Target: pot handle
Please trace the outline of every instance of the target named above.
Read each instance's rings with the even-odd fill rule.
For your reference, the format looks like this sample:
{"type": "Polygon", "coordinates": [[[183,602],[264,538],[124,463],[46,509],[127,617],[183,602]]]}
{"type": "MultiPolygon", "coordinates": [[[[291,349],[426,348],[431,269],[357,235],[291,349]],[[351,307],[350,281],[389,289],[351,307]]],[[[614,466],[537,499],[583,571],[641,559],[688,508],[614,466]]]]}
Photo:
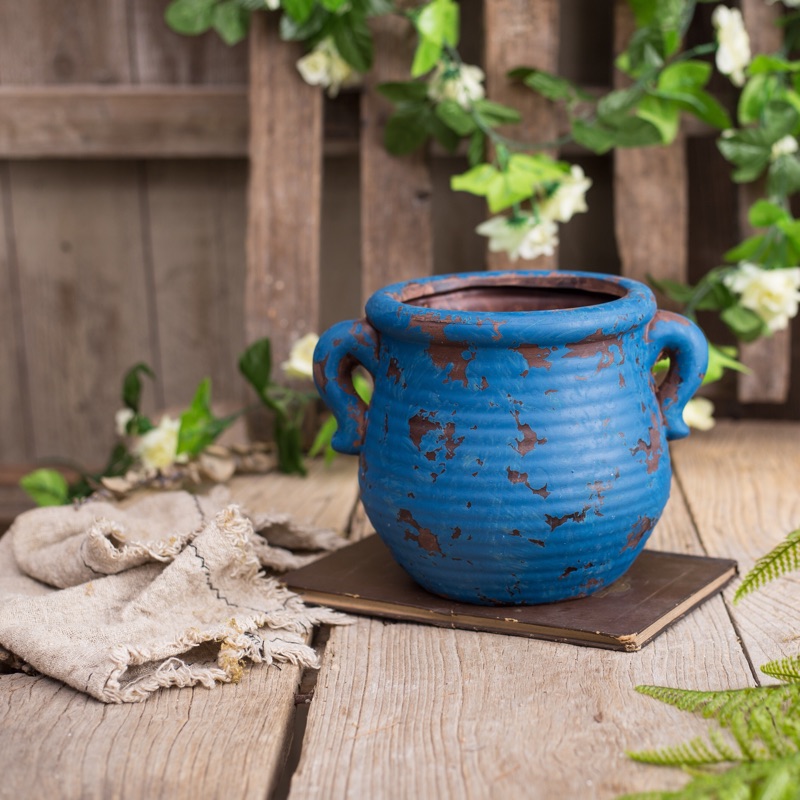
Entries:
{"type": "Polygon", "coordinates": [[[650,367],[654,364],[661,354],[666,354],[670,359],[670,366],[665,378],[656,391],[656,396],[662,411],[668,440],[683,438],[689,434],[689,429],[683,418],[683,411],[686,404],[700,386],[704,377],[708,359],[708,345],[705,336],[697,325],[681,315],[659,309],[647,329],[647,339],[651,354],[650,367]]]}
{"type": "Polygon", "coordinates": [[[315,349],[313,373],[316,387],[323,400],[336,419],[338,428],[332,439],[332,447],[339,452],[347,454],[358,454],[363,444],[367,426],[368,407],[356,392],[352,378],[353,370],[360,364],[374,376],[377,370],[379,361],[379,334],[366,319],[342,321],[329,328],[321,337],[315,349]]]}

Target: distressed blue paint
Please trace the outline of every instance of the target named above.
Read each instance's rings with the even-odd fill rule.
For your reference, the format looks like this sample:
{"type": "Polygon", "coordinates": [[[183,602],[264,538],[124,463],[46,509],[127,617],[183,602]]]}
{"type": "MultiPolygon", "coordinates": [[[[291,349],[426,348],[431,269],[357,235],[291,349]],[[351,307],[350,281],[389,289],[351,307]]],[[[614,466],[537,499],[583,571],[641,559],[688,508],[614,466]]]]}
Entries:
{"type": "Polygon", "coordinates": [[[462,601],[480,604],[515,604],[548,602],[591,594],[621,576],[641,551],[668,500],[671,472],[667,440],[687,435],[681,411],[701,382],[707,359],[707,343],[698,328],[681,316],[656,310],[653,294],[642,284],[627,279],[588,273],[510,272],[439,276],[387,287],[368,300],[366,320],[339,323],[323,335],[315,353],[315,378],[319,391],[340,422],[334,446],[342,452],[360,454],[360,484],[367,515],[399,563],[427,590],[462,601]],[[595,305],[544,310],[474,310],[511,307],[492,292],[532,289],[593,292],[595,305]],[[368,411],[355,393],[350,376],[355,363],[362,363],[375,377],[375,391],[368,411]],[[650,369],[663,350],[672,356],[672,369],[657,390],[650,369]],[[460,304],[472,310],[423,307],[427,304],[460,304]]]}

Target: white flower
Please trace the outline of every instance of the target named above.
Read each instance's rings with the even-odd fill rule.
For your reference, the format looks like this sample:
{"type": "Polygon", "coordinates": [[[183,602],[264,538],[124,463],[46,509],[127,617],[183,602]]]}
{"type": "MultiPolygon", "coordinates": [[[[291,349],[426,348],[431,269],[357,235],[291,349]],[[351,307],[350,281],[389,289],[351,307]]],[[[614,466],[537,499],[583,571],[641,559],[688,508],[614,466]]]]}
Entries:
{"type": "Polygon", "coordinates": [[[479,225],[476,230],[480,235],[489,237],[489,251],[494,252],[507,252],[511,260],[515,262],[518,258],[531,259],[541,255],[552,255],[558,243],[557,226],[555,222],[547,219],[537,223],[533,217],[514,219],[502,216],[497,216],[479,225]]]}
{"type": "Polygon", "coordinates": [[[585,194],[592,184],[591,180],[585,176],[582,167],[573,164],[570,174],[559,185],[554,194],[541,204],[541,214],[546,218],[562,222],[568,222],[575,213],[584,212],[588,210],[585,199],[585,194]]]}
{"type": "Polygon", "coordinates": [[[720,5],[713,11],[712,21],[716,29],[718,45],[716,56],[716,64],[719,71],[724,74],[729,76],[733,84],[740,87],[745,83],[744,69],[750,64],[751,54],[749,37],[745,28],[741,12],[737,9],[720,5]]]}
{"type": "Polygon", "coordinates": [[[715,421],[713,416],[714,410],[714,404],[706,398],[701,397],[697,397],[689,400],[684,409],[683,414],[683,421],[690,427],[700,430],[707,431],[714,427],[715,421]]]}
{"type": "Polygon", "coordinates": [[[735,271],[724,278],[724,284],[739,297],[740,305],[757,313],[772,332],[784,329],[788,326],[789,319],[797,315],[800,302],[800,267],[766,270],[751,262],[741,262],[735,271]]]}
{"type": "Polygon", "coordinates": [[[798,143],[795,137],[788,135],[773,143],[769,160],[774,161],[785,155],[790,155],[798,151],[798,143]]]}
{"type": "Polygon", "coordinates": [[[127,435],[126,427],[128,423],[135,415],[131,409],[127,408],[122,408],[115,413],[115,428],[118,436],[123,437],[127,435]]]}
{"type": "Polygon", "coordinates": [[[181,422],[164,415],[157,427],[144,434],[138,441],[134,449],[134,453],[139,459],[143,467],[148,470],[165,469],[179,459],[176,454],[178,443],[178,436],[181,422]]]}
{"type": "Polygon", "coordinates": [[[458,65],[451,62],[440,61],[428,81],[428,96],[435,101],[453,100],[466,110],[471,109],[473,101],[481,99],[486,95],[482,84],[485,77],[484,73],[478,66],[464,65],[458,65]]]}
{"type": "Polygon", "coordinates": [[[330,97],[335,97],[343,86],[352,85],[358,81],[359,76],[341,56],[334,43],[332,38],[328,37],[319,42],[310,53],[297,61],[297,68],[304,80],[309,84],[327,88],[327,92],[330,97]]]}
{"type": "Polygon", "coordinates": [[[281,364],[282,369],[287,376],[296,378],[309,379],[313,378],[313,356],[315,348],[319,338],[316,333],[308,333],[293,344],[289,355],[289,359],[281,364]]]}
{"type": "Polygon", "coordinates": [[[280,0],[265,0],[266,7],[270,10],[278,10],[280,7],[280,0]]]}

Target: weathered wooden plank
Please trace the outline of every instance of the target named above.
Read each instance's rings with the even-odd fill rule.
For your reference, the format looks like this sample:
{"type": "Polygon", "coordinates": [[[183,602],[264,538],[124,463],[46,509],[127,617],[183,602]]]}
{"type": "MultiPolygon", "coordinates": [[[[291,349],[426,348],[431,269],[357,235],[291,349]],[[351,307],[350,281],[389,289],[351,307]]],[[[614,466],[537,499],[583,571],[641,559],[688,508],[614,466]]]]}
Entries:
{"type": "Polygon", "coordinates": [[[391,104],[374,90],[378,84],[407,76],[412,54],[412,43],[407,37],[408,26],[404,19],[387,17],[373,20],[376,54],[374,67],[366,79],[366,90],[361,99],[362,132],[361,137],[361,226],[362,248],[362,301],[386,284],[431,274],[433,270],[432,191],[430,172],[423,153],[400,157],[389,156],[383,145],[383,131],[391,110],[391,104]]]}
{"type": "Polygon", "coordinates": [[[7,86],[0,88],[0,158],[149,158],[242,156],[246,150],[248,123],[246,91],[244,87],[113,87],[80,85],[64,87],[25,87],[7,86]]]}
{"type": "Polygon", "coordinates": [[[30,389],[29,404],[33,420],[33,450],[28,459],[57,456],[76,460],[90,466],[104,462],[114,438],[113,418],[120,405],[120,380],[125,369],[139,360],[154,364],[140,227],[138,180],[135,164],[105,163],[54,163],[18,162],[10,166],[13,189],[13,217],[20,276],[20,303],[30,389]]]}
{"type": "MultiPolygon", "coordinates": [[[[675,141],[666,147],[616,149],[614,156],[614,203],[615,229],[623,274],[645,282],[649,274],[656,278],[686,281],[688,276],[688,181],[684,136],[680,132],[675,141]],[[659,176],[656,183],[652,177],[659,176]]],[[[635,28],[632,12],[626,0],[617,0],[615,8],[614,53],[624,49],[635,28]]],[[[618,86],[624,85],[626,78],[617,72],[616,78],[618,86]]]]}
{"type": "MultiPolygon", "coordinates": [[[[712,432],[695,434],[674,447],[674,462],[703,544],[710,555],[734,558],[738,561],[740,574],[744,575],[758,558],[800,526],[800,496],[797,491],[797,477],[800,473],[800,427],[797,423],[757,422],[720,422],[712,432]]],[[[757,667],[773,659],[797,654],[797,620],[800,613],[800,576],[796,573],[766,587],[732,608],[741,636],[757,667]]],[[[729,600],[735,590],[733,585],[725,593],[729,600]]]]}
{"type": "MultiPolygon", "coordinates": [[[[208,798],[216,797],[261,798],[269,796],[275,786],[290,742],[294,715],[294,694],[300,679],[300,668],[285,664],[281,667],[256,667],[246,672],[239,685],[161,691],[140,705],[106,706],[50,679],[19,674],[0,676],[0,768],[3,774],[0,797],[53,796],[64,798],[134,798],[151,797],[208,798]]],[[[356,495],[354,459],[341,459],[330,469],[316,461],[307,479],[275,475],[237,479],[232,485],[233,496],[256,512],[278,509],[292,513],[306,521],[340,530],[346,527],[356,495]]]]}
{"type": "Polygon", "coordinates": [[[317,328],[319,311],[319,257],[322,166],[322,96],[319,89],[305,84],[297,72],[295,63],[300,53],[294,46],[280,41],[276,22],[265,15],[254,15],[250,40],[250,176],[248,198],[247,272],[245,312],[247,341],[270,335],[276,364],[286,357],[293,340],[317,328]]]}
{"type": "Polygon", "coordinates": [[[196,37],[178,35],[165,24],[164,13],[171,0],[156,0],[156,2],[128,4],[128,23],[131,39],[133,82],[144,84],[167,84],[244,85],[247,81],[247,66],[248,62],[247,41],[232,47],[224,43],[215,32],[196,37]]]}
{"type": "Polygon", "coordinates": [[[244,250],[246,164],[238,161],[206,161],[194,163],[167,161],[147,164],[148,211],[151,231],[155,309],[158,320],[160,377],[166,406],[188,404],[195,386],[204,376],[212,377],[214,400],[242,402],[248,397],[246,384],[237,371],[238,357],[244,346],[245,255],[244,250]]]}
{"type": "MultiPolygon", "coordinates": [[[[750,374],[738,374],[737,392],[739,400],[744,403],[785,403],[788,399],[791,381],[791,338],[787,330],[741,347],[740,353],[741,361],[752,370],[750,374]]],[[[769,53],[778,51],[782,44],[782,29],[775,24],[782,14],[780,6],[773,6],[754,0],[742,0],[741,9],[754,53],[769,53]]],[[[742,238],[754,232],[748,221],[748,210],[755,201],[764,196],[765,186],[763,180],[739,186],[739,216],[740,234],[742,238]]]]}
{"type": "Polygon", "coordinates": [[[10,201],[8,165],[0,165],[0,340],[4,343],[0,349],[0,407],[0,461],[25,460],[32,446],[32,419],[29,405],[24,399],[28,391],[28,377],[25,359],[19,291],[19,272],[16,252],[12,210],[10,201]]]}
{"type": "MultiPolygon", "coordinates": [[[[554,140],[558,133],[558,113],[553,104],[524,87],[511,84],[505,75],[510,69],[523,65],[554,72],[558,71],[559,25],[559,0],[494,0],[484,3],[484,37],[486,81],[488,92],[493,100],[512,106],[521,112],[524,122],[507,130],[510,135],[532,143],[545,143],[554,140]]],[[[488,255],[490,269],[525,268],[549,269],[557,267],[557,254],[539,257],[531,262],[512,262],[502,252],[488,255]]]]}
{"type": "MultiPolygon", "coordinates": [[[[751,685],[752,676],[720,597],[714,598],[639,653],[627,654],[493,635],[363,619],[355,626],[331,631],[310,712],[301,762],[292,782],[290,800],[323,797],[361,798],[439,797],[446,798],[525,797],[529,798],[576,797],[611,798],[622,792],[676,786],[686,781],[682,775],[640,766],[625,757],[624,750],[676,743],[705,732],[706,723],[645,699],[633,691],[638,683],[661,683],[701,689],[751,685]]],[[[676,487],[666,513],[653,538],[655,547],[697,553],[700,546],[680,492],[676,487]]],[[[364,527],[357,515],[355,529],[364,527]]]]}
{"type": "Polygon", "coordinates": [[[127,0],[77,0],[68,4],[54,4],[46,0],[32,0],[23,4],[0,3],[0,82],[7,84],[119,83],[130,79],[130,53],[127,32],[127,0]]]}

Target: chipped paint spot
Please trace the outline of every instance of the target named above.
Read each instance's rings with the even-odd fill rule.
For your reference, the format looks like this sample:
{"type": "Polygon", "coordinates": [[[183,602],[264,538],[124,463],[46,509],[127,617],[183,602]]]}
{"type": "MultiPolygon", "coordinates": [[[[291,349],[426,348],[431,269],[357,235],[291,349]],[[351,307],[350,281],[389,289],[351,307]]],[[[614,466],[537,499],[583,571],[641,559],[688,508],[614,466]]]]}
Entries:
{"type": "Polygon", "coordinates": [[[547,489],[547,484],[538,489],[532,488],[528,480],[528,473],[524,473],[512,470],[507,466],[507,479],[513,484],[524,484],[533,494],[538,495],[544,499],[548,497],[550,493],[547,489]]]}
{"type": "Polygon", "coordinates": [[[565,578],[575,571],[577,571],[577,567],[572,566],[568,567],[564,570],[564,572],[558,577],[561,579],[565,578]]]}
{"type": "Polygon", "coordinates": [[[519,410],[515,410],[511,412],[515,419],[518,432],[522,434],[522,439],[516,440],[516,444],[509,445],[514,449],[523,457],[528,453],[534,449],[536,445],[547,443],[546,437],[538,438],[536,433],[532,429],[530,425],[526,423],[521,423],[519,410]]]}
{"type": "Polygon", "coordinates": [[[569,358],[590,358],[600,354],[600,358],[596,368],[597,373],[615,363],[615,356],[612,348],[616,348],[619,355],[619,365],[625,364],[625,354],[622,343],[623,334],[611,335],[605,333],[599,328],[596,332],[575,343],[568,343],[566,346],[569,351],[564,357],[569,358]]]}
{"type": "Polygon", "coordinates": [[[528,538],[528,541],[541,547],[545,547],[545,543],[543,540],[534,538],[528,538]]]}
{"type": "Polygon", "coordinates": [[[409,530],[406,530],[405,539],[416,542],[422,549],[430,553],[442,553],[437,537],[428,529],[421,526],[414,518],[410,511],[403,509],[397,515],[398,521],[411,526],[416,530],[416,534],[409,530]]]}
{"type": "Polygon", "coordinates": [[[460,527],[453,527],[452,532],[451,539],[458,539],[461,535],[462,532],[460,527]]]}
{"type": "Polygon", "coordinates": [[[620,372],[619,375],[619,384],[620,388],[625,388],[626,385],[625,378],[622,372],[620,372]]]}
{"type": "Polygon", "coordinates": [[[418,450],[421,450],[421,443],[424,436],[434,430],[441,429],[441,425],[433,419],[437,413],[436,411],[428,412],[421,409],[418,413],[409,419],[409,435],[412,442],[418,450]]]}
{"type": "Polygon", "coordinates": [[[516,537],[520,537],[521,536],[521,532],[517,529],[513,529],[511,532],[511,535],[516,537]]]}
{"type": "MultiPolygon", "coordinates": [[[[519,347],[511,348],[510,349],[520,354],[525,360],[529,369],[538,368],[542,368],[550,371],[552,364],[547,360],[553,351],[550,348],[533,345],[520,345],[519,347]]],[[[523,375],[527,374],[527,370],[524,374],[523,375]]]]}
{"type": "Polygon", "coordinates": [[[395,384],[398,384],[402,378],[402,371],[398,361],[395,357],[391,357],[387,371],[387,378],[393,379],[395,384]]]}
{"type": "Polygon", "coordinates": [[[587,511],[592,507],[587,505],[580,511],[567,514],[561,517],[557,517],[549,515],[545,515],[545,520],[552,531],[569,521],[573,521],[577,523],[583,522],[585,519],[587,511]]]}
{"type": "Polygon", "coordinates": [[[651,424],[648,430],[649,437],[649,441],[647,442],[640,438],[634,448],[630,448],[631,455],[635,455],[639,453],[644,453],[647,466],[647,473],[652,475],[658,468],[662,453],[662,447],[660,429],[656,412],[651,414],[651,424]]]}
{"type": "Polygon", "coordinates": [[[549,390],[545,390],[544,394],[547,395],[558,393],[559,390],[557,389],[547,389],[549,390]]]}
{"type": "Polygon", "coordinates": [[[626,545],[622,548],[621,553],[631,549],[635,549],[639,544],[644,536],[653,528],[655,523],[651,518],[644,516],[639,516],[636,522],[632,527],[627,539],[626,545]]]}
{"type": "Polygon", "coordinates": [[[489,385],[486,377],[482,375],[481,380],[481,382],[479,388],[482,392],[489,388],[489,385]]]}

